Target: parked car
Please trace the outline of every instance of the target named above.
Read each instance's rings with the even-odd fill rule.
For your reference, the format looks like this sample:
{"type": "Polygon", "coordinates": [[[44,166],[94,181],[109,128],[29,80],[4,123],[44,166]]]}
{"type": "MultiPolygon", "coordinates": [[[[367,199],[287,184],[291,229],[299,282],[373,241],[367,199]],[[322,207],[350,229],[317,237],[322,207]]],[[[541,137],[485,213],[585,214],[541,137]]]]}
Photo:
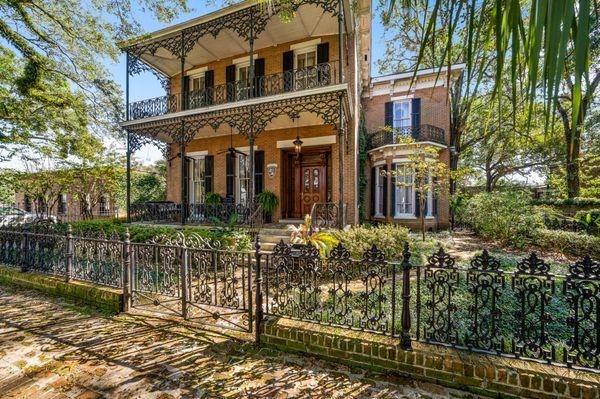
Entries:
{"type": "Polygon", "coordinates": [[[46,221],[54,223],[56,222],[56,216],[43,216],[37,215],[33,213],[25,211],[16,207],[10,206],[0,206],[0,226],[22,225],[26,224],[42,222],[46,221]]]}

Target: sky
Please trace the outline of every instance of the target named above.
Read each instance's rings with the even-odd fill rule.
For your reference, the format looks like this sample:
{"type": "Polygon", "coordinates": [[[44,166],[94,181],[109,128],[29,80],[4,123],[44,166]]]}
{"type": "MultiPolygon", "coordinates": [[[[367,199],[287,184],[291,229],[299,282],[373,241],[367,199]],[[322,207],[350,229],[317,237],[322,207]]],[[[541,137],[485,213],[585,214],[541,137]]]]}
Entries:
{"type": "MultiPolygon", "coordinates": [[[[190,0],[188,5],[192,12],[180,15],[177,19],[167,24],[160,22],[150,13],[134,10],[135,16],[145,33],[151,32],[210,13],[224,7],[224,2],[218,0],[208,7],[205,0],[190,0]]],[[[156,77],[149,73],[130,77],[130,102],[162,96],[165,92],[156,77]]],[[[119,59],[118,63],[106,60],[102,61],[112,75],[114,80],[121,88],[124,94],[126,77],[125,56],[124,53],[119,59]]],[[[136,160],[145,164],[151,163],[162,158],[162,153],[151,144],[140,149],[134,156],[136,160]]],[[[384,53],[384,40],[372,40],[372,73],[377,75],[376,62],[384,53]]],[[[381,19],[375,14],[372,27],[372,38],[379,38],[384,36],[384,30],[381,19]]],[[[0,167],[13,168],[22,170],[26,167],[19,159],[6,162],[0,162],[0,167]]],[[[125,144],[107,139],[106,145],[124,152],[125,144]]],[[[375,12],[378,0],[373,0],[373,12],[375,12]]]]}

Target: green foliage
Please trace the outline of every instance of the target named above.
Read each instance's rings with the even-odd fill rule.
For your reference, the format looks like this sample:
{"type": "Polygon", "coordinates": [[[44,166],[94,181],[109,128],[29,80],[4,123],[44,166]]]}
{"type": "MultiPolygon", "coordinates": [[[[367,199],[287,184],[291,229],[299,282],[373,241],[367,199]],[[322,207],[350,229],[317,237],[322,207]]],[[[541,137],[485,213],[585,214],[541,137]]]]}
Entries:
{"type": "Polygon", "coordinates": [[[500,241],[504,244],[521,248],[525,246],[535,234],[536,230],[543,227],[541,215],[536,210],[531,203],[530,194],[524,191],[512,190],[505,192],[483,193],[476,194],[468,202],[461,217],[476,233],[484,237],[500,241]]]}
{"type": "Polygon", "coordinates": [[[539,205],[569,206],[600,206],[600,198],[594,198],[577,197],[573,198],[563,198],[565,199],[557,198],[555,199],[551,198],[535,200],[534,199],[533,203],[539,205]]]}
{"type": "MultiPolygon", "coordinates": [[[[240,250],[247,250],[251,249],[251,239],[243,230],[237,229],[210,229],[198,227],[181,227],[146,225],[127,225],[124,219],[101,219],[97,220],[84,220],[71,223],[73,231],[91,232],[94,236],[102,232],[108,237],[115,231],[123,240],[126,229],[129,228],[130,238],[131,242],[140,243],[149,242],[153,237],[160,236],[174,237],[180,232],[187,236],[193,233],[202,237],[219,241],[223,245],[229,248],[240,250]]],[[[66,231],[67,224],[59,224],[56,228],[66,231]]]]}
{"type": "Polygon", "coordinates": [[[600,209],[592,209],[586,210],[579,211],[574,215],[574,219],[578,221],[589,233],[597,235],[600,231],[600,209]]]}
{"type": "Polygon", "coordinates": [[[278,197],[274,193],[266,189],[259,193],[256,197],[257,202],[262,206],[262,209],[265,214],[272,215],[277,207],[279,203],[278,197]]]}
{"type": "Polygon", "coordinates": [[[364,172],[368,169],[366,168],[368,157],[368,152],[371,146],[371,135],[367,132],[364,119],[364,114],[361,114],[361,117],[358,134],[358,171],[363,171],[358,173],[358,204],[359,220],[362,224],[366,219],[366,203],[365,205],[366,197],[366,193],[368,182],[366,174],[364,172]]]}
{"type": "Polygon", "coordinates": [[[579,233],[557,230],[540,229],[536,231],[534,239],[534,244],[548,251],[553,251],[577,257],[582,257],[587,254],[594,259],[600,258],[600,238],[583,233],[579,233]]]}
{"type": "Polygon", "coordinates": [[[332,231],[332,233],[339,241],[342,245],[350,251],[353,258],[361,259],[364,253],[374,245],[384,252],[386,259],[391,260],[401,260],[405,244],[409,241],[408,230],[407,228],[393,224],[382,224],[377,226],[361,225],[353,226],[345,229],[332,231]]]}
{"type": "Polygon", "coordinates": [[[205,204],[208,205],[214,206],[219,205],[221,204],[222,200],[221,196],[217,193],[213,192],[207,192],[205,198],[205,204]]]}
{"type": "Polygon", "coordinates": [[[291,234],[290,241],[294,244],[309,244],[318,249],[321,257],[327,257],[333,248],[338,244],[338,240],[334,235],[329,232],[311,228],[311,219],[309,215],[306,215],[304,223],[298,226],[291,225],[287,227],[291,234]]]}
{"type": "Polygon", "coordinates": [[[121,135],[118,125],[123,108],[121,90],[113,81],[107,65],[117,60],[120,52],[117,41],[141,32],[138,13],[132,12],[132,4],[166,22],[187,9],[185,0],[156,0],[124,1],[96,0],[89,2],[74,0],[33,0],[29,1],[0,1],[0,117],[1,129],[0,148],[8,158],[37,146],[59,150],[64,158],[88,146],[91,138],[95,140],[105,134],[121,135]]]}
{"type": "MultiPolygon", "coordinates": [[[[166,165],[164,160],[160,160],[151,166],[145,166],[137,165],[132,169],[131,176],[131,203],[141,203],[155,201],[164,201],[166,198],[166,165]]],[[[122,186],[122,195],[125,195],[126,186],[122,186]]],[[[124,176],[122,182],[126,184],[126,180],[124,176]]]]}

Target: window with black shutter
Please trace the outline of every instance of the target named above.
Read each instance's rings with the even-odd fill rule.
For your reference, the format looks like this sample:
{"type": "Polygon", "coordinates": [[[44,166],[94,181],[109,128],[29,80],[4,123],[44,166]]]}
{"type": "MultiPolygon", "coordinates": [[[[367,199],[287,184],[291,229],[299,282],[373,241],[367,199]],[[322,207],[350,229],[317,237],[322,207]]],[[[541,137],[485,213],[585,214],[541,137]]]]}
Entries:
{"type": "Polygon", "coordinates": [[[329,60],[329,44],[327,41],[326,43],[322,43],[317,46],[318,81],[321,86],[329,85],[330,81],[332,72],[328,64],[329,60]]]}
{"type": "Polygon", "coordinates": [[[256,195],[262,192],[264,188],[264,151],[256,151],[255,154],[255,195],[256,195]]]}
{"type": "Polygon", "coordinates": [[[205,88],[204,101],[205,105],[212,105],[214,100],[214,70],[209,70],[205,72],[205,88]]]}
{"type": "Polygon", "coordinates": [[[293,85],[294,81],[293,77],[294,61],[294,51],[288,51],[283,53],[283,63],[282,67],[283,73],[283,87],[285,92],[293,91],[293,85]]]}
{"type": "Polygon", "coordinates": [[[254,97],[261,97],[265,95],[264,88],[265,90],[265,82],[264,78],[265,72],[265,58],[259,58],[254,61],[254,76],[255,74],[254,83],[254,97]]]}
{"type": "Polygon", "coordinates": [[[226,156],[226,198],[232,200],[234,199],[235,181],[235,163],[236,157],[229,153],[227,153],[226,156]]]}
{"type": "Polygon", "coordinates": [[[204,158],[205,166],[205,173],[204,177],[205,189],[205,193],[208,193],[213,191],[213,177],[214,171],[213,173],[214,165],[214,157],[211,155],[209,155],[204,158]]]}
{"type": "Polygon", "coordinates": [[[392,128],[393,126],[393,118],[394,120],[393,114],[394,102],[386,102],[385,105],[385,121],[384,123],[386,127],[388,127],[392,128]]]}
{"type": "Polygon", "coordinates": [[[411,101],[411,116],[412,136],[414,140],[419,140],[419,134],[421,122],[421,98],[413,98],[411,101]]]}
{"type": "Polygon", "coordinates": [[[226,67],[226,96],[228,102],[235,101],[236,95],[236,86],[235,82],[236,78],[236,65],[230,65],[226,67]]]}

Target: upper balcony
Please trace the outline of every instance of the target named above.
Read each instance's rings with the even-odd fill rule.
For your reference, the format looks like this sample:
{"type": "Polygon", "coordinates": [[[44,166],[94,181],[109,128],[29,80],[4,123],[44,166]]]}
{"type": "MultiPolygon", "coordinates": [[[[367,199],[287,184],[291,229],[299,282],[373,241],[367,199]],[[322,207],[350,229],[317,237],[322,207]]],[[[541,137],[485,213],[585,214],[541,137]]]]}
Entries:
{"type": "Polygon", "coordinates": [[[353,29],[352,9],[348,1],[299,0],[284,6],[276,2],[272,8],[260,6],[249,0],[187,22],[167,28],[121,44],[127,55],[127,120],[137,122],[145,118],[159,119],[163,116],[184,112],[175,116],[202,113],[205,108],[216,106],[215,110],[221,110],[230,103],[255,104],[276,96],[280,99],[299,97],[302,91],[308,94],[344,89],[349,61],[349,47],[346,42],[348,33],[353,29]],[[167,93],[163,96],[129,103],[130,84],[129,77],[142,72],[151,72],[160,80],[167,93]]]}
{"type": "Polygon", "coordinates": [[[389,145],[399,144],[403,139],[412,139],[416,142],[429,142],[444,145],[446,145],[444,129],[426,124],[420,124],[422,125],[408,127],[388,129],[379,131],[372,134],[371,139],[371,147],[374,149],[389,145]]]}
{"type": "Polygon", "coordinates": [[[338,72],[339,61],[331,61],[312,66],[290,70],[262,76],[258,76],[252,80],[237,80],[220,85],[204,87],[199,89],[186,91],[131,103],[129,107],[129,120],[134,120],[165,115],[182,111],[198,109],[207,107],[284,94],[311,90],[339,84],[341,83],[338,72]]]}

